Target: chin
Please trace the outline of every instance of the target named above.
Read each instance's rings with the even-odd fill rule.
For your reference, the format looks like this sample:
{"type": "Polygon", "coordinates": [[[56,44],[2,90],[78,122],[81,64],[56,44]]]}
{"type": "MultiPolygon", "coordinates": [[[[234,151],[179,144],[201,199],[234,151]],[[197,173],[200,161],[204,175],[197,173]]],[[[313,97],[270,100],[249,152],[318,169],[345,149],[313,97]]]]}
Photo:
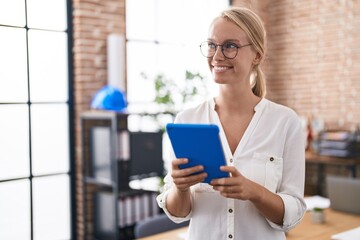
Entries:
{"type": "Polygon", "coordinates": [[[220,84],[224,84],[225,82],[225,80],[221,78],[217,77],[213,77],[215,78],[213,79],[215,83],[220,84]]]}

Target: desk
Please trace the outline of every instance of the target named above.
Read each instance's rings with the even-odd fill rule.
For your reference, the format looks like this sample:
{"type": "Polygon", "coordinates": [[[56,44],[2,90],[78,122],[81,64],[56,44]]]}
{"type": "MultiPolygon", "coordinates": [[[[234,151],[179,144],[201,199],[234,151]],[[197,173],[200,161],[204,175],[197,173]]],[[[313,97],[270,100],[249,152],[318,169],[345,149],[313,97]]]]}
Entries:
{"type": "Polygon", "coordinates": [[[329,209],[325,209],[325,224],[315,224],[311,222],[311,213],[307,211],[302,222],[298,226],[291,230],[287,234],[287,240],[306,240],[310,239],[323,240],[330,240],[332,235],[355,228],[360,226],[360,215],[355,215],[342,212],[336,211],[329,209]]]}
{"type": "Polygon", "coordinates": [[[323,196],[324,196],[323,188],[324,184],[325,176],[324,170],[325,166],[342,166],[348,168],[351,172],[352,177],[356,177],[357,170],[357,166],[359,166],[360,164],[360,158],[343,158],[327,156],[322,156],[310,151],[307,151],[305,156],[306,158],[306,164],[313,164],[317,165],[317,176],[318,180],[316,186],[316,194],[323,196]]]}
{"type": "Polygon", "coordinates": [[[172,230],[158,234],[143,238],[139,239],[140,240],[184,240],[186,239],[181,237],[184,236],[186,236],[187,228],[189,227],[183,227],[173,230],[172,230]]]}
{"type": "MultiPolygon", "coordinates": [[[[311,212],[306,212],[303,220],[298,226],[291,230],[286,234],[288,240],[308,240],[312,239],[321,240],[330,240],[332,235],[348,230],[355,228],[360,226],[360,215],[354,215],[336,211],[330,209],[326,209],[325,212],[326,219],[324,224],[315,224],[311,222],[311,212]]],[[[141,240],[185,240],[181,237],[186,233],[188,227],[184,227],[159,234],[147,237],[141,240]]]]}
{"type": "Polygon", "coordinates": [[[306,163],[310,163],[328,165],[332,165],[345,166],[351,168],[353,177],[356,177],[356,168],[360,163],[360,157],[356,158],[343,158],[337,157],[325,156],[319,155],[311,151],[306,151],[305,157],[306,159],[306,163]]]}

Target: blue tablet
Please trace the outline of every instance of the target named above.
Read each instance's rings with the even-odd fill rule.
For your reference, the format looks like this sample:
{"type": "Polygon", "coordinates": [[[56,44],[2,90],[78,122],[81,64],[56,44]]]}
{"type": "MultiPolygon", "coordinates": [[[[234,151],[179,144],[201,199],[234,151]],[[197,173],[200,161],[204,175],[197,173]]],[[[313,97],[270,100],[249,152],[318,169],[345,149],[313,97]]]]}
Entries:
{"type": "Polygon", "coordinates": [[[200,165],[204,165],[204,170],[208,175],[204,182],[210,183],[212,179],[227,177],[229,177],[229,173],[220,171],[220,166],[226,165],[226,162],[220,139],[218,126],[211,124],[175,124],[171,123],[166,126],[167,133],[171,142],[176,158],[189,158],[189,163],[180,166],[180,168],[185,168],[200,165]]]}

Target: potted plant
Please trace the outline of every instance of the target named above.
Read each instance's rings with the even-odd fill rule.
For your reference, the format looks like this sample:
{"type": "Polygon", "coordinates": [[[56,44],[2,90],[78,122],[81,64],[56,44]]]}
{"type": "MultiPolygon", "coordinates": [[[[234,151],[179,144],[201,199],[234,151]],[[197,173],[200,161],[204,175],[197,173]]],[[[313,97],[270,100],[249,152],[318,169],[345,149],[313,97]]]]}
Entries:
{"type": "Polygon", "coordinates": [[[311,218],[313,223],[323,223],[325,222],[325,218],[324,209],[319,207],[314,207],[311,212],[311,218]]]}

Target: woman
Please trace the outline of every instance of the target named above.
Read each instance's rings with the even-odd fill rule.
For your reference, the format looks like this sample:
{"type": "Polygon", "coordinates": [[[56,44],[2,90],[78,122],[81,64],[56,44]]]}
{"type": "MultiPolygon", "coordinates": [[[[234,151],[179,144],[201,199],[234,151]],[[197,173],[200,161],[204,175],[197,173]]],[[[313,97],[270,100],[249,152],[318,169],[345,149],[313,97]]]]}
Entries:
{"type": "Polygon", "coordinates": [[[245,239],[243,240],[285,239],[285,232],[299,223],[306,209],[303,198],[305,167],[305,155],[304,138],[300,120],[294,111],[265,99],[265,83],[261,67],[266,51],[266,34],[260,18],[250,10],[245,8],[231,8],[222,12],[219,17],[215,18],[210,27],[208,40],[200,45],[202,53],[207,59],[214,80],[219,86],[219,96],[205,102],[194,108],[185,110],[177,115],[175,123],[206,123],[217,124],[220,129],[220,136],[227,161],[227,166],[222,166],[220,170],[230,173],[230,177],[212,180],[211,184],[202,183],[207,174],[202,171],[203,165],[180,170],[179,165],[187,163],[188,159],[173,159],[171,166],[171,171],[165,179],[165,191],[157,197],[159,205],[173,221],[180,222],[191,219],[187,239],[194,240],[245,239]]]}

